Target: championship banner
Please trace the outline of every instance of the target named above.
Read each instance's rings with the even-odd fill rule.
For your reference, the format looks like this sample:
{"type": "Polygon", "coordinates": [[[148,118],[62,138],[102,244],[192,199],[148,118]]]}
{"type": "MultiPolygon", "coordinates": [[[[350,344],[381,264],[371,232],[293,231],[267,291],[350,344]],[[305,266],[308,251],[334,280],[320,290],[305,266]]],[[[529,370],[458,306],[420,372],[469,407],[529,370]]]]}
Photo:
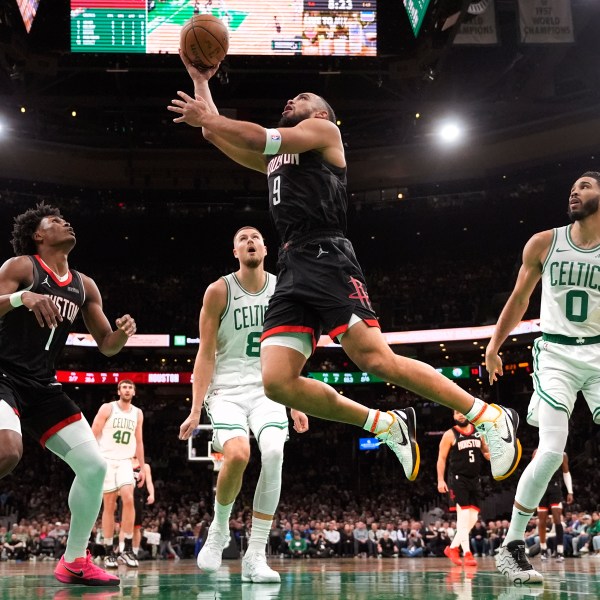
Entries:
{"type": "Polygon", "coordinates": [[[519,0],[519,10],[520,38],[522,43],[533,44],[574,43],[573,23],[570,0],[519,0]]]}
{"type": "Polygon", "coordinates": [[[474,18],[470,18],[468,21],[461,23],[458,31],[453,40],[453,45],[498,45],[498,40],[494,0],[490,1],[482,5],[482,10],[476,14],[474,18]]]}

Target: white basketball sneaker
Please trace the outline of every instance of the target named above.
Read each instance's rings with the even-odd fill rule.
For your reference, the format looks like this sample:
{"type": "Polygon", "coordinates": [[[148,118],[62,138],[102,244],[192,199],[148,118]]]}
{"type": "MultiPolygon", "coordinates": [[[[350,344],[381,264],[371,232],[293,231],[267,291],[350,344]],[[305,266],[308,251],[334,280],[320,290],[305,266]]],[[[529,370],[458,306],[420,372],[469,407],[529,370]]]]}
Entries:
{"type": "Polygon", "coordinates": [[[198,555],[197,560],[197,564],[200,569],[205,572],[210,573],[216,572],[221,565],[223,552],[230,542],[230,531],[222,532],[211,526],[209,529],[207,538],[198,555]]]}
{"type": "Polygon", "coordinates": [[[392,416],[393,422],[387,430],[375,436],[388,446],[396,455],[403,467],[406,476],[410,481],[414,481],[418,474],[420,462],[420,455],[418,443],[416,441],[416,417],[414,409],[410,408],[388,411],[388,414],[392,416]]]}
{"type": "Polygon", "coordinates": [[[487,443],[490,451],[490,462],[492,474],[495,480],[503,480],[509,477],[515,470],[521,458],[522,450],[520,442],[515,435],[519,424],[519,416],[514,409],[492,404],[490,405],[500,410],[500,415],[493,421],[485,421],[478,424],[475,429],[483,436],[487,443]]]}
{"type": "Polygon", "coordinates": [[[495,556],[496,565],[499,571],[505,575],[512,583],[519,584],[543,583],[543,576],[537,571],[533,567],[528,560],[525,553],[525,543],[519,540],[515,540],[499,548],[495,556]]]}
{"type": "Polygon", "coordinates": [[[242,561],[242,567],[241,576],[242,582],[265,583],[280,583],[280,574],[269,567],[266,560],[266,556],[259,552],[247,552],[242,561]]]}

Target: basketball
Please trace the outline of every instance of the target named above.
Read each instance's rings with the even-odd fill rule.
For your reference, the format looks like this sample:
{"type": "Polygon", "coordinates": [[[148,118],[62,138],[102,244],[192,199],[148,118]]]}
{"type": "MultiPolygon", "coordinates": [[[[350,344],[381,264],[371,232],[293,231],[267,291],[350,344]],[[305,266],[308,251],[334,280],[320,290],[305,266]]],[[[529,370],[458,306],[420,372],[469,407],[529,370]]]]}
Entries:
{"type": "Polygon", "coordinates": [[[180,47],[192,64],[199,68],[210,68],[215,66],[226,57],[229,45],[229,34],[226,25],[219,19],[210,14],[195,15],[182,26],[180,37],[180,47]]]}

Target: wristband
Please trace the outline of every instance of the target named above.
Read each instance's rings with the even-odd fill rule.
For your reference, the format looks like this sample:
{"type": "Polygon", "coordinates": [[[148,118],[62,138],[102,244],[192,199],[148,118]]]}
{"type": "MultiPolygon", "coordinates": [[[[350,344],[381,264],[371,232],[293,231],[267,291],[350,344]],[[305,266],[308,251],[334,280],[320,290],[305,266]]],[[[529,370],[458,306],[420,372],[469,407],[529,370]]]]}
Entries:
{"type": "Polygon", "coordinates": [[[17,308],[18,307],[23,306],[22,296],[25,292],[27,290],[23,290],[12,293],[10,296],[10,303],[13,308],[17,308]]]}
{"type": "Polygon", "coordinates": [[[265,148],[263,152],[264,155],[273,155],[277,154],[281,144],[281,136],[280,132],[276,129],[266,129],[266,141],[265,148]]]}
{"type": "Polygon", "coordinates": [[[569,494],[573,494],[573,486],[571,474],[570,472],[563,472],[563,479],[566,487],[569,494]]]}

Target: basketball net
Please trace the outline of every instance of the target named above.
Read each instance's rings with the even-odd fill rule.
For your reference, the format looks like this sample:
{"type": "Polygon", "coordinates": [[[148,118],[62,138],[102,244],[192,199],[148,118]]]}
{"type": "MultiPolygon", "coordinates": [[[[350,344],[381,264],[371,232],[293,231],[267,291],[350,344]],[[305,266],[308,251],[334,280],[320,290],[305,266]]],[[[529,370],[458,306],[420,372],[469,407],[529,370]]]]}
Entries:
{"type": "Polygon", "coordinates": [[[223,464],[224,460],[224,456],[222,453],[216,452],[212,452],[211,455],[211,459],[213,463],[213,469],[215,472],[219,472],[223,464]]]}

